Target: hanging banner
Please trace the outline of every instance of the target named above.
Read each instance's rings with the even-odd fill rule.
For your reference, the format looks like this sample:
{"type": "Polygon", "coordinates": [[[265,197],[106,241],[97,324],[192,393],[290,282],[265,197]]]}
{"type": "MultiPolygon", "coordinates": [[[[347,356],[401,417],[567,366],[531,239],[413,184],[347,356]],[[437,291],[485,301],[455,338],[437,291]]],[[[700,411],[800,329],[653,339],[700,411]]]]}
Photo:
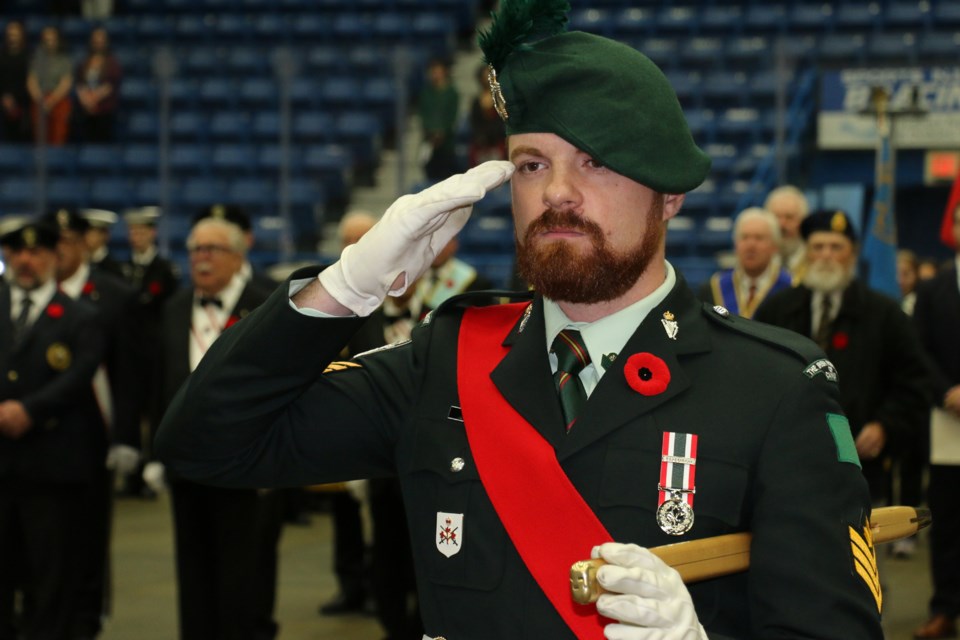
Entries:
{"type": "Polygon", "coordinates": [[[878,136],[876,116],[869,113],[871,92],[874,86],[883,86],[890,94],[890,109],[895,112],[915,106],[928,112],[921,116],[904,115],[898,117],[892,144],[899,149],[945,149],[960,148],[960,67],[928,67],[924,68],[890,68],[826,70],[821,73],[820,100],[818,119],[818,145],[821,150],[872,150],[876,148],[878,136]]]}

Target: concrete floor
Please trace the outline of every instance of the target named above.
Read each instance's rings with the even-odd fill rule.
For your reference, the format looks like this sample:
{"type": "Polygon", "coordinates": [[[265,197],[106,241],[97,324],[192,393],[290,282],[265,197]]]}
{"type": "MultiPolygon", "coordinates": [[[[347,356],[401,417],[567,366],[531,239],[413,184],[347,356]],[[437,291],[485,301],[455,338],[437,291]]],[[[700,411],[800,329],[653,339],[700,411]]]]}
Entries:
{"type": "MultiPolygon", "coordinates": [[[[150,501],[124,499],[117,501],[113,552],[115,589],[114,610],[100,640],[174,640],[177,636],[172,535],[169,507],[166,496],[150,501]]],[[[325,617],[317,614],[317,605],[333,595],[335,588],[331,567],[331,532],[329,515],[315,512],[309,526],[287,526],[283,534],[276,618],[281,626],[280,639],[285,640],[379,640],[384,635],[374,619],[363,615],[325,617]]],[[[882,558],[881,569],[884,585],[884,625],[888,639],[906,640],[912,637],[912,630],[924,617],[930,592],[926,538],[922,537],[917,555],[909,560],[882,558]]]]}

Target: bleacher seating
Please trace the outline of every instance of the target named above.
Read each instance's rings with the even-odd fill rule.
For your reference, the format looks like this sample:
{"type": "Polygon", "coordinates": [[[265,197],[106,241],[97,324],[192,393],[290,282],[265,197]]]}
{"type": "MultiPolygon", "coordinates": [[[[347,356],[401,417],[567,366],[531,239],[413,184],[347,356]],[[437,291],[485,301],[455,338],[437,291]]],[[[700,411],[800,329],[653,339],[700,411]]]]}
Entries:
{"type": "MultiPolygon", "coordinates": [[[[170,133],[168,160],[173,189],[165,198],[182,215],[205,198],[243,198],[252,209],[275,216],[279,201],[279,170],[287,167],[294,237],[314,234],[316,221],[347,206],[352,185],[372,177],[397,122],[395,60],[409,60],[405,94],[415,96],[423,79],[421,72],[431,54],[453,54],[458,39],[472,32],[479,2],[470,0],[124,0],[125,13],[103,21],[125,71],[121,94],[124,106],[116,145],[50,149],[44,157],[50,193],[78,203],[117,208],[160,201],[160,134],[170,133]],[[290,58],[290,155],[284,164],[280,145],[282,84],[277,70],[278,51],[290,58]],[[153,72],[161,46],[171,53],[175,71],[166,90],[153,72]],[[164,95],[169,99],[170,120],[164,129],[159,121],[164,95]]],[[[769,187],[777,122],[786,125],[787,159],[792,162],[812,129],[810,104],[817,69],[826,66],[960,64],[960,3],[947,0],[843,0],[827,3],[804,0],[757,1],[574,0],[570,27],[613,37],[639,48],[664,69],[676,89],[695,139],[714,158],[710,182],[687,196],[683,217],[670,224],[668,245],[700,269],[722,235],[720,222],[769,187]],[[790,110],[779,122],[775,113],[780,88],[790,110]],[[784,56],[786,70],[775,66],[779,54],[784,56]]],[[[22,178],[34,176],[37,158],[31,150],[0,145],[0,212],[32,206],[36,198],[22,178]]],[[[478,206],[478,221],[463,232],[472,256],[509,251],[513,239],[496,220],[509,220],[509,197],[492,196],[478,206]]],[[[31,40],[50,19],[27,0],[11,0],[9,15],[23,17],[31,40]]],[[[68,42],[79,52],[93,24],[76,16],[57,19],[68,42]]]]}

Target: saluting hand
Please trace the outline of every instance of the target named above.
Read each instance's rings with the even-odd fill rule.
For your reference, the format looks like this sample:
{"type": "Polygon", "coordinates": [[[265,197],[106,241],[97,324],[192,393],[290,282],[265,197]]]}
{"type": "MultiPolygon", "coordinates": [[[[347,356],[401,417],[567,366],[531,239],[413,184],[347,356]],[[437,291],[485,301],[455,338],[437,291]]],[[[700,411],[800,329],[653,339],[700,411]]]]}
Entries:
{"type": "Polygon", "coordinates": [[[601,558],[607,563],[597,570],[597,579],[607,593],[601,594],[596,604],[599,613],[619,622],[606,625],[603,635],[609,640],[707,640],[707,636],[699,622],[691,597],[678,572],[647,549],[634,544],[606,543],[593,549],[591,558],[601,558]]]}
{"type": "Polygon", "coordinates": [[[319,274],[319,280],[326,292],[342,305],[360,316],[367,316],[379,306],[387,295],[399,295],[428,268],[437,254],[466,224],[474,204],[490,190],[500,185],[511,177],[515,167],[509,161],[488,161],[462,174],[453,176],[416,194],[402,196],[391,205],[378,223],[356,243],[345,248],[339,261],[319,274]]]}
{"type": "Polygon", "coordinates": [[[15,400],[7,400],[0,403],[0,434],[11,439],[18,439],[24,435],[32,426],[32,420],[25,408],[22,402],[15,400]]]}

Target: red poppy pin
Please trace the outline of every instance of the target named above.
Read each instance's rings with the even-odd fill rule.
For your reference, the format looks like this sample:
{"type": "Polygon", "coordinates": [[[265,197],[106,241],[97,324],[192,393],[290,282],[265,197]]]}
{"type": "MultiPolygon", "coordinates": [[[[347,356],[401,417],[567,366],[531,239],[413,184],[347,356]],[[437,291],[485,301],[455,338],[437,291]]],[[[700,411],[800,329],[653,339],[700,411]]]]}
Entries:
{"type": "Polygon", "coordinates": [[[148,285],[148,290],[151,295],[156,296],[162,292],[163,288],[161,283],[157,281],[151,281],[148,285]]]}
{"type": "Polygon", "coordinates": [[[52,303],[47,306],[47,315],[52,318],[57,319],[63,316],[64,312],[64,309],[62,305],[58,303],[52,303]]]}
{"type": "Polygon", "coordinates": [[[225,330],[231,327],[241,319],[235,315],[231,315],[227,320],[223,330],[225,330]]]}
{"type": "Polygon", "coordinates": [[[848,347],[849,341],[849,335],[845,332],[838,332],[833,335],[831,342],[831,346],[837,350],[842,350],[848,347]]]}
{"type": "Polygon", "coordinates": [[[82,294],[89,295],[93,293],[95,289],[93,281],[87,281],[84,285],[82,289],[82,294]]]}
{"type": "Polygon", "coordinates": [[[624,372],[628,385],[635,391],[643,395],[648,396],[660,394],[666,390],[671,378],[669,369],[664,360],[650,353],[636,353],[629,357],[624,367],[624,372]]]}

